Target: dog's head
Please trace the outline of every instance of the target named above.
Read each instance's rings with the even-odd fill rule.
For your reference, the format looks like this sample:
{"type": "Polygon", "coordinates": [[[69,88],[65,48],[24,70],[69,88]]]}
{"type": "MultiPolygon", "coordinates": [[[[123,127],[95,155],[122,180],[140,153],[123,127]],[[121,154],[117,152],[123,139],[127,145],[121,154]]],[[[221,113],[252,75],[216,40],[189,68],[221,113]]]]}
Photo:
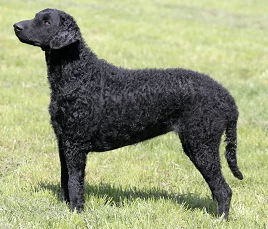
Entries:
{"type": "Polygon", "coordinates": [[[60,49],[71,44],[82,40],[81,36],[80,31],[74,19],[70,15],[65,13],[65,12],[54,9],[45,9],[36,14],[32,20],[27,20],[18,22],[13,25],[15,33],[21,42],[32,45],[40,47],[44,50],[48,48],[53,49],[60,49]]]}

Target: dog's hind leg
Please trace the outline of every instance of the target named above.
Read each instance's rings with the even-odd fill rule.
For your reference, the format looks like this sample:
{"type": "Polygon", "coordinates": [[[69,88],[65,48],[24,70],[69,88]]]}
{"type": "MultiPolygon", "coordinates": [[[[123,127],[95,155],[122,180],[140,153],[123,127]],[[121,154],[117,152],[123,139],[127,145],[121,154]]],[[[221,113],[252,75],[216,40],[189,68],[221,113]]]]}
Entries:
{"type": "Polygon", "coordinates": [[[217,201],[218,205],[218,214],[221,216],[223,213],[225,219],[228,219],[231,198],[232,196],[232,190],[226,182],[222,174],[219,153],[220,135],[218,139],[212,138],[206,140],[202,139],[203,134],[195,130],[194,135],[190,128],[184,133],[179,134],[182,144],[184,151],[196,167],[200,172],[207,183],[212,193],[213,198],[217,201]]]}

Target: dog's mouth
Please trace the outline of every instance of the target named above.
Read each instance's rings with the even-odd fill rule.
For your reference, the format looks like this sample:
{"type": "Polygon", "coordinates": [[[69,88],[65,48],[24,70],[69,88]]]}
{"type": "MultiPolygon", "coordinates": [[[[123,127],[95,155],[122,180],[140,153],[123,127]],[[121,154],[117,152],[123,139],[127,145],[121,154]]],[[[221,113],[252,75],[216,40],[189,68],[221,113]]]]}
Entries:
{"type": "Polygon", "coordinates": [[[39,47],[43,46],[42,45],[39,41],[34,41],[30,39],[26,36],[23,35],[19,33],[21,31],[16,31],[16,30],[15,28],[15,33],[19,40],[23,43],[39,47]]]}
{"type": "Polygon", "coordinates": [[[24,39],[20,37],[18,37],[21,42],[27,44],[39,47],[41,47],[41,43],[39,42],[33,41],[26,39],[24,39]]]}

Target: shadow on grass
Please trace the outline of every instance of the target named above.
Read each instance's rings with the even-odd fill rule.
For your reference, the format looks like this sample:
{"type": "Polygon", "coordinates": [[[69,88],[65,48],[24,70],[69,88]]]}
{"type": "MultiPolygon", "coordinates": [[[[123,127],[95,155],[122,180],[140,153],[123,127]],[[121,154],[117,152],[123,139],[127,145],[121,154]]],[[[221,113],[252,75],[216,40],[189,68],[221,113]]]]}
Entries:
{"type": "MultiPolygon", "coordinates": [[[[87,183],[85,185],[85,196],[94,196],[97,198],[101,198],[106,200],[106,204],[118,206],[118,207],[122,206],[127,202],[131,202],[137,199],[148,200],[153,200],[157,201],[162,199],[171,201],[184,206],[185,209],[194,211],[196,208],[201,210],[205,209],[207,213],[215,217],[217,216],[217,205],[213,200],[208,197],[202,198],[197,195],[192,193],[182,194],[179,195],[174,193],[170,193],[166,191],[159,188],[149,188],[140,189],[136,187],[125,187],[117,186],[105,183],[101,183],[98,185],[91,185],[87,183]]],[[[58,183],[57,185],[44,183],[41,182],[37,188],[37,189],[46,189],[53,192],[60,199],[60,186],[58,183]]]]}

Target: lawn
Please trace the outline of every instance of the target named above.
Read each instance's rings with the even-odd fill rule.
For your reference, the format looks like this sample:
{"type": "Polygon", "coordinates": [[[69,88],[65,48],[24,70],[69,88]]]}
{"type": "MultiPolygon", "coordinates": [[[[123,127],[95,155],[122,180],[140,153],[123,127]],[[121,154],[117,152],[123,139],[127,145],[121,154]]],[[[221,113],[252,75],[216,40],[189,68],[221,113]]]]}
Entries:
{"type": "Polygon", "coordinates": [[[159,0],[140,1],[120,0],[38,1],[0,0],[0,228],[6,229],[17,228],[153,228],[268,228],[268,60],[268,25],[267,0],[235,0],[223,1],[201,0],[159,0]],[[161,68],[180,67],[190,69],[208,74],[230,90],[237,102],[240,114],[238,126],[238,147],[237,154],[239,166],[244,175],[244,180],[240,181],[233,177],[224,157],[224,141],[221,146],[221,153],[223,173],[233,192],[229,222],[216,217],[217,205],[212,201],[210,191],[202,177],[183,152],[178,137],[172,133],[142,143],[103,153],[92,153],[88,154],[86,182],[86,209],[80,214],[69,212],[69,206],[59,200],[60,186],[60,165],[55,137],[50,125],[48,111],[49,95],[44,54],[41,49],[20,43],[14,34],[12,26],[17,21],[33,18],[35,13],[45,8],[57,8],[65,11],[74,16],[89,47],[100,57],[116,65],[129,68],[161,68]]]}

